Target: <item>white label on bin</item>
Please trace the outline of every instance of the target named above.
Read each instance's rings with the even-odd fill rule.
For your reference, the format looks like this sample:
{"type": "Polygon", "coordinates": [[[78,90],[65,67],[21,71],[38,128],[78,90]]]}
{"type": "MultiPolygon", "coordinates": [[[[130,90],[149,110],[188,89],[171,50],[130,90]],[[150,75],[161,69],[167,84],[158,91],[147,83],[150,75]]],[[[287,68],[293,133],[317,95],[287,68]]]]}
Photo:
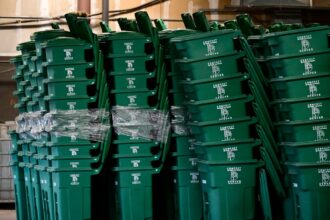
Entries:
{"type": "Polygon", "coordinates": [[[196,166],[197,164],[197,158],[189,158],[189,162],[190,161],[192,166],[196,166]]]}
{"type": "Polygon", "coordinates": [[[199,183],[199,173],[197,172],[192,172],[190,173],[191,179],[191,181],[189,182],[194,183],[199,183]]]}
{"type": "Polygon", "coordinates": [[[319,94],[318,91],[317,85],[321,84],[320,83],[319,80],[315,80],[313,81],[307,81],[305,82],[305,86],[307,86],[309,90],[309,95],[306,96],[309,97],[314,97],[321,96],[320,92],[319,94]]]}
{"type": "Polygon", "coordinates": [[[131,95],[133,96],[127,96],[127,97],[129,100],[129,104],[130,106],[135,105],[136,105],[136,100],[137,96],[135,95],[131,95]]]}
{"type": "Polygon", "coordinates": [[[127,78],[126,78],[128,86],[127,84],[127,88],[129,89],[133,89],[136,88],[135,83],[136,78],[134,77],[129,77],[127,78]]]}
{"type": "Polygon", "coordinates": [[[235,152],[239,150],[238,149],[237,147],[226,147],[228,148],[223,148],[223,152],[226,152],[227,156],[227,160],[230,161],[231,161],[235,160],[236,156],[235,152]]]}
{"type": "Polygon", "coordinates": [[[218,60],[216,61],[208,62],[208,67],[212,67],[211,68],[212,75],[211,73],[210,78],[216,78],[224,76],[223,72],[222,74],[221,71],[220,65],[222,65],[222,60],[218,60]]]}
{"type": "Polygon", "coordinates": [[[139,139],[138,134],[138,130],[136,129],[131,129],[130,132],[130,140],[135,140],[139,139]]]}
{"type": "Polygon", "coordinates": [[[132,173],[131,175],[133,179],[132,184],[137,185],[137,184],[141,184],[140,178],[141,174],[142,173],[132,173]]]}
{"type": "Polygon", "coordinates": [[[241,171],[241,167],[228,167],[226,171],[230,173],[230,179],[227,181],[229,185],[236,185],[241,184],[241,180],[239,178],[239,174],[241,171]]]}
{"type": "Polygon", "coordinates": [[[319,157],[319,161],[317,162],[329,162],[328,157],[328,152],[330,151],[330,147],[318,147],[320,148],[315,148],[315,152],[318,153],[319,157]]]}
{"type": "Polygon", "coordinates": [[[218,104],[217,109],[221,111],[220,112],[221,117],[219,118],[220,122],[222,120],[229,120],[233,118],[230,116],[229,109],[232,107],[231,104],[226,104],[224,105],[219,105],[218,104]]]}
{"type": "Polygon", "coordinates": [[[226,92],[225,88],[227,85],[227,83],[216,83],[218,84],[214,84],[213,87],[213,88],[217,90],[217,95],[216,99],[221,99],[226,98],[229,96],[225,94],[227,93],[226,92]]]}
{"type": "Polygon", "coordinates": [[[202,184],[207,184],[207,181],[206,180],[202,180],[202,184]]]}
{"type": "Polygon", "coordinates": [[[232,131],[233,130],[235,129],[234,125],[230,125],[232,126],[228,126],[220,127],[220,131],[224,132],[223,133],[224,138],[223,141],[231,141],[236,139],[231,136],[233,136],[232,131]]]}
{"type": "Polygon", "coordinates": [[[326,141],[329,139],[326,136],[325,130],[326,132],[327,128],[327,125],[323,125],[319,126],[313,126],[313,129],[316,133],[316,141],[326,141]]]}
{"type": "Polygon", "coordinates": [[[70,148],[69,151],[71,152],[71,156],[77,156],[78,152],[79,152],[79,148],[70,148]]]}
{"type": "Polygon", "coordinates": [[[310,35],[304,35],[302,36],[298,36],[297,39],[299,42],[300,40],[301,48],[299,51],[300,52],[308,52],[313,51],[313,49],[310,44],[310,41],[308,41],[312,39],[312,36],[310,35]]]}
{"type": "Polygon", "coordinates": [[[305,73],[304,71],[303,75],[312,75],[317,73],[317,72],[313,70],[313,62],[315,62],[315,58],[314,57],[312,58],[300,59],[300,63],[303,64],[304,64],[305,73]]]}
{"type": "Polygon", "coordinates": [[[66,73],[66,77],[64,78],[68,79],[72,79],[75,78],[74,74],[73,73],[75,69],[73,68],[75,67],[68,67],[70,68],[65,68],[66,73]]]}
{"type": "Polygon", "coordinates": [[[324,105],[321,103],[311,103],[306,106],[310,109],[311,109],[311,114],[312,116],[308,119],[311,120],[323,119],[323,116],[321,114],[320,108],[324,105]]]}
{"type": "Polygon", "coordinates": [[[75,142],[77,140],[77,136],[73,134],[71,134],[70,137],[71,142],[75,142]]]}
{"type": "Polygon", "coordinates": [[[130,149],[132,150],[132,154],[138,154],[139,148],[141,147],[137,146],[131,146],[130,149]]]}
{"type": "Polygon", "coordinates": [[[133,60],[125,60],[126,65],[127,63],[126,71],[129,72],[134,71],[135,70],[134,66],[134,62],[136,61],[133,60]]]}
{"type": "Polygon", "coordinates": [[[130,54],[134,53],[133,47],[134,43],[132,42],[126,42],[124,43],[125,47],[125,54],[130,54]]]}
{"type": "Polygon", "coordinates": [[[76,106],[77,103],[75,102],[68,102],[66,103],[68,107],[68,109],[72,111],[73,110],[75,110],[76,106]]]}
{"type": "Polygon", "coordinates": [[[78,168],[78,167],[80,163],[78,162],[70,162],[70,166],[73,168],[78,168]]]}
{"type": "Polygon", "coordinates": [[[68,61],[66,60],[73,60],[73,56],[72,55],[73,49],[64,49],[64,55],[65,53],[64,60],[68,61]]]}
{"type": "Polygon", "coordinates": [[[141,161],[139,160],[131,160],[131,162],[134,168],[140,167],[139,166],[139,165],[141,161]]]}
{"type": "Polygon", "coordinates": [[[70,186],[71,185],[79,185],[80,184],[79,181],[80,174],[70,174],[71,180],[70,186]]]}
{"type": "Polygon", "coordinates": [[[216,50],[216,46],[215,46],[218,42],[218,40],[216,39],[212,39],[214,40],[203,41],[203,45],[206,47],[207,53],[206,52],[205,56],[209,56],[218,55],[218,52],[216,50]]]}
{"type": "Polygon", "coordinates": [[[76,95],[75,90],[75,85],[73,84],[68,84],[67,86],[66,84],[67,92],[67,96],[72,96],[76,95]]]}
{"type": "Polygon", "coordinates": [[[320,187],[330,187],[330,169],[318,169],[318,172],[321,176],[321,182],[319,184],[320,187]]]}

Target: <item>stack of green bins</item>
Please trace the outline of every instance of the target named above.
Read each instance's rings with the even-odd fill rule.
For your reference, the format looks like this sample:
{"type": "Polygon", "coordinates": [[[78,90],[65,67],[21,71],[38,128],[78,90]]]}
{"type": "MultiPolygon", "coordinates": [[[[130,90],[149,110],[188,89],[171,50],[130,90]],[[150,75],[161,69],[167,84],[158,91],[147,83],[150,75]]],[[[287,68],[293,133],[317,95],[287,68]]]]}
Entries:
{"type": "Polygon", "coordinates": [[[23,168],[19,166],[19,162],[23,162],[22,153],[22,145],[18,143],[20,138],[19,135],[14,131],[10,131],[11,142],[10,155],[11,157],[10,164],[12,168],[15,195],[15,199],[16,215],[18,220],[22,220],[27,218],[28,214],[26,197],[26,193],[24,179],[24,172],[23,168]]]}
{"type": "MultiPolygon", "coordinates": [[[[24,180],[24,185],[25,193],[22,195],[17,195],[20,197],[19,202],[26,204],[26,216],[23,216],[21,212],[17,215],[22,219],[26,218],[31,219],[42,219],[41,208],[39,212],[38,210],[40,208],[40,190],[36,186],[36,180],[33,176],[33,166],[36,165],[36,160],[34,160],[35,149],[30,145],[32,141],[33,137],[29,135],[13,135],[11,137],[16,138],[17,148],[22,148],[17,153],[17,158],[13,157],[18,167],[13,166],[13,171],[17,173],[19,177],[23,172],[24,180]],[[22,136],[22,138],[18,138],[18,136],[22,136]],[[21,161],[17,159],[21,157],[21,161]],[[25,195],[25,199],[21,197],[25,195]]],[[[17,67],[17,56],[13,61],[16,66],[16,72],[13,77],[17,82],[17,89],[14,93],[18,98],[18,103],[14,106],[18,108],[20,114],[28,113],[32,113],[39,110],[37,103],[33,101],[32,98],[37,91],[37,87],[32,81],[32,70],[31,72],[32,65],[30,65],[31,59],[35,54],[35,44],[33,40],[19,44],[16,49],[21,52],[22,64],[17,67]]],[[[19,178],[15,181],[15,185],[19,186],[21,184],[19,178]]],[[[18,212],[20,212],[25,209],[19,209],[18,212]]]]}
{"type": "Polygon", "coordinates": [[[293,192],[292,196],[294,211],[292,218],[299,219],[328,219],[328,211],[330,200],[330,186],[329,182],[330,166],[328,155],[330,134],[328,130],[330,119],[329,111],[330,97],[329,81],[330,77],[330,53],[328,35],[330,31],[329,26],[316,26],[318,27],[302,28],[295,30],[276,32],[259,36],[252,36],[248,39],[255,53],[259,58],[259,63],[265,71],[273,100],[272,105],[281,149],[283,153],[283,159],[287,167],[288,180],[288,186],[293,192]]]}
{"type": "MultiPolygon", "coordinates": [[[[81,126],[90,126],[87,124],[78,124],[85,120],[79,121],[79,114],[74,118],[72,118],[73,127],[67,131],[68,135],[64,137],[58,136],[56,132],[52,132],[48,133],[47,140],[35,143],[37,151],[38,166],[44,205],[44,215],[52,219],[87,219],[91,218],[91,179],[93,175],[97,175],[100,171],[100,166],[106,153],[106,148],[110,146],[106,141],[102,143],[98,143],[91,140],[81,139],[75,131],[81,126]]],[[[51,111],[63,110],[71,113],[90,110],[98,107],[97,102],[98,94],[97,81],[98,75],[94,68],[97,63],[93,53],[93,45],[87,41],[75,38],[67,37],[57,37],[40,44],[42,61],[40,75],[38,75],[40,84],[39,105],[44,105],[43,109],[51,111]]],[[[34,38],[38,38],[37,34],[34,38]]]]}
{"type": "Polygon", "coordinates": [[[245,55],[239,43],[240,31],[232,30],[222,30],[195,34],[171,39],[171,51],[174,71],[181,75],[187,109],[190,116],[190,129],[196,141],[195,148],[199,160],[198,164],[203,194],[203,210],[205,219],[252,219],[256,217],[257,185],[257,169],[262,166],[256,155],[260,142],[256,141],[253,127],[257,122],[253,115],[253,110],[249,107],[252,101],[247,83],[248,77],[245,73],[243,59],[245,55]]]}
{"type": "Polygon", "coordinates": [[[160,42],[164,50],[164,63],[165,63],[167,79],[169,83],[169,89],[170,117],[172,129],[170,147],[171,154],[168,160],[170,161],[169,165],[171,166],[168,177],[170,178],[170,184],[173,184],[173,191],[171,200],[174,206],[175,214],[175,219],[194,219],[198,220],[202,218],[202,196],[199,179],[199,174],[197,168],[197,157],[195,153],[190,134],[186,124],[188,121],[186,110],[183,104],[184,96],[184,92],[181,84],[180,83],[181,78],[179,74],[172,71],[171,68],[170,39],[175,37],[194,34],[197,31],[186,29],[179,29],[175,30],[164,30],[159,32],[160,42]]]}
{"type": "Polygon", "coordinates": [[[139,132],[149,130],[149,126],[153,124],[161,130],[162,122],[154,119],[145,117],[148,113],[164,111],[164,115],[168,112],[167,83],[164,72],[161,67],[158,38],[154,33],[149,17],[145,12],[137,12],[136,17],[140,32],[134,32],[128,31],[109,33],[103,40],[103,51],[105,55],[105,68],[107,73],[110,90],[110,104],[112,109],[113,121],[116,121],[114,115],[118,116],[127,113],[124,119],[129,125],[122,125],[114,124],[115,133],[113,134],[111,150],[112,171],[114,171],[118,208],[118,218],[126,220],[145,219],[154,219],[153,206],[153,176],[161,171],[169,144],[165,136],[163,143],[156,139],[140,136],[139,132]],[[121,129],[127,130],[127,133],[120,133],[121,129]]]}

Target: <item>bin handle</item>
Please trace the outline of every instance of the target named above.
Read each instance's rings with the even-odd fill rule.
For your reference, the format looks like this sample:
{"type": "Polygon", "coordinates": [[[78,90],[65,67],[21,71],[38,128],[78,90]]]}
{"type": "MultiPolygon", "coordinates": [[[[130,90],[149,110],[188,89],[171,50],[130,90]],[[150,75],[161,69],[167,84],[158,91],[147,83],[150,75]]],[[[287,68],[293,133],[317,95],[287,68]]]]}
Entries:
{"type": "Polygon", "coordinates": [[[277,171],[281,174],[285,174],[284,173],[282,166],[281,166],[279,161],[277,157],[273,147],[271,145],[268,139],[266,134],[265,134],[263,130],[259,130],[261,131],[257,131],[262,141],[262,143],[265,148],[265,149],[269,155],[271,160],[273,163],[273,165],[277,171]]]}
{"type": "Polygon", "coordinates": [[[203,32],[209,32],[210,30],[210,26],[205,14],[203,11],[199,11],[194,13],[193,14],[193,18],[196,26],[196,30],[203,32]]]}
{"type": "Polygon", "coordinates": [[[261,77],[261,79],[260,79],[264,86],[268,86],[267,80],[266,80],[260,67],[256,59],[252,50],[247,41],[244,37],[241,37],[239,38],[243,49],[246,53],[246,55],[252,66],[256,73],[256,75],[261,77]]]}
{"type": "Polygon", "coordinates": [[[111,31],[111,30],[107,23],[103,21],[100,22],[101,29],[103,33],[110,33],[111,31]]]}
{"type": "Polygon", "coordinates": [[[154,22],[156,27],[158,31],[162,31],[167,29],[167,28],[163,20],[161,19],[155,19],[154,22]]]}
{"type": "Polygon", "coordinates": [[[265,163],[266,169],[270,175],[270,177],[272,181],[274,186],[277,193],[280,198],[285,198],[285,191],[282,183],[276,171],[272,162],[269,157],[268,153],[267,152],[264,148],[261,147],[260,150],[261,155],[265,163]]]}
{"type": "Polygon", "coordinates": [[[261,204],[264,216],[264,219],[268,220],[272,220],[272,215],[271,204],[269,198],[269,189],[267,179],[266,172],[264,168],[261,168],[259,171],[260,190],[260,192],[261,204]]]}
{"type": "Polygon", "coordinates": [[[182,13],[181,16],[183,22],[186,29],[189,29],[196,30],[196,26],[192,16],[190,13],[182,13]]]}
{"type": "Polygon", "coordinates": [[[268,127],[270,131],[274,131],[275,129],[272,121],[268,113],[269,112],[264,112],[264,111],[258,103],[254,102],[252,105],[253,108],[257,116],[257,117],[261,119],[261,123],[268,127]]]}

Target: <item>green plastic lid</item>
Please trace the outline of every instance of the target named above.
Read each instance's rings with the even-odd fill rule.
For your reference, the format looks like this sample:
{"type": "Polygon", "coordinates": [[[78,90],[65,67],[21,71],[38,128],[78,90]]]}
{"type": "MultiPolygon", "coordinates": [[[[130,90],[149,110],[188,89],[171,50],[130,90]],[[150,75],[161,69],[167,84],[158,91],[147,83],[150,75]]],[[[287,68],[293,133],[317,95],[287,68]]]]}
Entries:
{"type": "Polygon", "coordinates": [[[52,39],[46,42],[45,47],[58,47],[71,46],[88,45],[91,47],[93,46],[86,41],[80,39],[68,37],[61,37],[53,39],[52,39]]]}
{"type": "Polygon", "coordinates": [[[31,36],[31,39],[40,42],[46,41],[48,40],[59,37],[68,37],[72,36],[71,33],[62,29],[58,29],[54,30],[48,30],[44,31],[36,32],[31,36]]]}
{"type": "Polygon", "coordinates": [[[191,40],[202,39],[210,37],[216,37],[221,38],[221,36],[230,35],[228,34],[240,36],[241,34],[242,33],[238,30],[231,30],[225,29],[227,30],[223,30],[208,32],[197,32],[196,34],[180,36],[181,37],[176,37],[172,39],[171,38],[171,42],[176,42],[187,41],[191,40]]]}
{"type": "Polygon", "coordinates": [[[16,49],[17,51],[21,51],[23,55],[24,54],[27,53],[31,51],[34,51],[35,49],[35,42],[33,41],[29,41],[27,42],[22,43],[18,45],[17,45],[16,49]]]}
{"type": "Polygon", "coordinates": [[[22,55],[17,55],[19,56],[16,56],[10,59],[10,63],[15,64],[17,66],[21,64],[22,64],[23,60],[22,62],[22,55]]]}

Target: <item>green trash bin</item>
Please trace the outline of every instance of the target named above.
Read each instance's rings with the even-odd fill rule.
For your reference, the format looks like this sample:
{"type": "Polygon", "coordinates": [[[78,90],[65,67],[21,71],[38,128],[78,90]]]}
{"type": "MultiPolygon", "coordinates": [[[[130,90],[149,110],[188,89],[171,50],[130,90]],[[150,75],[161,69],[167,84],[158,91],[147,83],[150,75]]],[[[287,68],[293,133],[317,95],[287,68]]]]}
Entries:
{"type": "Polygon", "coordinates": [[[87,97],[71,98],[65,98],[45,96],[46,97],[40,97],[42,100],[39,101],[45,101],[44,105],[43,106],[40,102],[39,104],[45,108],[43,109],[49,109],[49,111],[58,110],[80,110],[97,108],[97,105],[96,96],[87,97]]]}
{"type": "Polygon", "coordinates": [[[215,99],[191,102],[186,102],[185,104],[190,115],[190,120],[194,122],[213,121],[217,120],[221,121],[232,120],[246,116],[251,116],[252,114],[251,107],[251,103],[254,97],[245,95],[241,95],[233,98],[228,98],[220,100],[215,99]]]}
{"type": "Polygon", "coordinates": [[[270,76],[272,78],[288,77],[297,76],[317,75],[327,73],[330,68],[330,65],[328,61],[330,57],[330,50],[324,50],[320,51],[317,51],[302,55],[301,54],[270,57],[264,60],[259,60],[260,65],[265,65],[270,76]]]}
{"type": "Polygon", "coordinates": [[[316,143],[312,142],[306,142],[284,143],[279,144],[282,148],[285,155],[285,159],[287,162],[300,163],[313,163],[318,164],[329,163],[330,161],[330,157],[327,155],[330,155],[330,142],[328,141],[323,141],[325,142],[320,142],[316,143]]]}
{"type": "Polygon", "coordinates": [[[318,219],[323,220],[328,219],[327,213],[329,208],[330,190],[329,191],[330,184],[329,179],[330,171],[330,167],[329,163],[325,164],[301,163],[287,163],[288,171],[290,178],[292,182],[293,192],[296,199],[295,199],[297,214],[301,219],[318,219]]]}
{"type": "Polygon", "coordinates": [[[92,63],[77,63],[79,64],[63,65],[47,65],[45,66],[47,75],[47,78],[53,80],[64,80],[71,81],[82,80],[82,79],[86,80],[90,79],[94,79],[96,75],[94,68],[94,64],[92,63]]]}
{"type": "Polygon", "coordinates": [[[198,220],[202,219],[203,215],[203,211],[202,194],[200,185],[200,181],[199,174],[197,170],[182,169],[178,169],[171,172],[171,178],[174,185],[174,204],[178,213],[178,219],[183,220],[187,219],[194,220],[198,220]]]}
{"type": "Polygon", "coordinates": [[[197,163],[198,159],[196,155],[195,154],[189,155],[179,155],[175,153],[171,153],[169,163],[172,167],[176,167],[178,169],[186,169],[188,170],[193,169],[197,170],[197,163]]]}
{"type": "Polygon", "coordinates": [[[132,143],[131,142],[125,143],[116,143],[116,141],[115,140],[112,144],[111,148],[113,156],[114,155],[118,155],[119,157],[136,158],[149,156],[156,156],[161,150],[160,144],[156,142],[149,141],[132,143]]]}
{"type": "Polygon", "coordinates": [[[128,57],[131,56],[136,56],[149,55],[153,53],[154,52],[154,48],[151,37],[141,33],[135,32],[121,31],[123,32],[115,32],[110,34],[105,37],[102,41],[103,50],[105,54],[116,54],[128,57]]]}
{"type": "Polygon", "coordinates": [[[257,170],[264,164],[257,161],[247,161],[243,163],[209,163],[202,161],[200,161],[198,170],[200,174],[203,196],[204,219],[256,219],[257,183],[257,170]]]}
{"type": "Polygon", "coordinates": [[[182,74],[184,79],[188,81],[192,81],[206,79],[212,79],[212,80],[233,75],[241,72],[244,73],[245,71],[243,60],[243,57],[246,55],[242,52],[237,53],[233,53],[229,55],[212,58],[198,59],[183,59],[175,60],[175,72],[182,74]]]}
{"type": "Polygon", "coordinates": [[[54,65],[63,64],[70,64],[79,63],[92,62],[94,58],[93,55],[93,48],[92,44],[87,43],[86,41],[75,38],[65,37],[62,37],[49,40],[45,43],[43,45],[45,51],[47,64],[49,65],[56,64],[54,65]]]}
{"type": "Polygon", "coordinates": [[[242,50],[237,39],[241,35],[240,31],[225,30],[223,31],[214,31],[210,32],[198,33],[191,35],[177,37],[170,39],[171,49],[171,53],[174,58],[201,59],[214,57],[233,53],[234,52],[242,50]]]}
{"type": "Polygon", "coordinates": [[[182,85],[185,92],[185,96],[187,100],[201,101],[202,100],[218,99],[218,100],[235,97],[244,94],[245,88],[248,88],[244,84],[248,77],[247,75],[237,74],[224,79],[214,80],[209,80],[187,81],[182,81],[182,85]]]}
{"type": "Polygon", "coordinates": [[[155,71],[150,73],[132,74],[121,74],[111,73],[109,82],[110,86],[111,89],[124,91],[125,90],[130,91],[146,89],[152,90],[156,88],[157,84],[156,75],[155,71]]]}
{"type": "Polygon", "coordinates": [[[16,50],[21,52],[22,54],[23,55],[24,55],[31,52],[35,50],[35,42],[33,41],[26,41],[28,42],[24,42],[17,45],[16,50]]]}
{"type": "Polygon", "coordinates": [[[299,54],[297,53],[303,54],[327,49],[329,47],[328,40],[329,26],[319,26],[317,27],[303,28],[295,30],[286,31],[275,33],[270,33],[262,35],[256,36],[250,36],[248,39],[257,57],[277,56],[284,55],[299,54]],[[290,47],[286,46],[290,44],[290,47]]]}
{"type": "Polygon", "coordinates": [[[178,135],[172,134],[170,142],[170,151],[175,153],[178,156],[191,155],[195,154],[195,146],[193,145],[193,141],[194,141],[191,136],[187,135],[181,136],[183,135],[178,135]]]}
{"type": "Polygon", "coordinates": [[[330,112],[326,110],[330,109],[330,96],[322,96],[320,97],[310,98],[286,99],[276,100],[271,103],[274,110],[275,116],[278,121],[290,121],[311,120],[309,121],[324,119],[330,119],[330,112]]]}
{"type": "Polygon", "coordinates": [[[112,90],[111,93],[111,97],[110,99],[113,106],[122,106],[148,108],[149,107],[156,106],[158,101],[157,98],[157,94],[155,90],[150,91],[143,89],[145,90],[141,90],[132,92],[128,92],[120,90],[112,90]]]}
{"type": "Polygon", "coordinates": [[[279,122],[275,124],[277,127],[279,132],[279,137],[280,141],[289,142],[315,142],[326,141],[330,139],[330,130],[328,129],[330,121],[330,120],[316,120],[314,121],[303,121],[283,122],[279,122]]]}
{"type": "Polygon", "coordinates": [[[31,39],[35,41],[35,43],[36,55],[39,57],[45,56],[45,54],[43,52],[43,48],[42,44],[48,41],[48,40],[60,37],[70,37],[71,35],[71,33],[62,29],[53,29],[55,30],[50,30],[35,32],[31,37],[31,39]]]}
{"type": "Polygon", "coordinates": [[[270,85],[272,89],[273,96],[275,99],[288,98],[310,98],[324,96],[328,96],[330,93],[328,86],[330,82],[330,74],[326,74],[313,76],[304,76],[290,77],[275,79],[270,80],[270,85]]]}
{"type": "Polygon", "coordinates": [[[27,208],[28,208],[26,199],[26,195],[24,179],[24,173],[23,168],[20,167],[18,163],[20,162],[12,162],[10,164],[12,171],[14,188],[15,198],[15,202],[16,216],[17,220],[26,220],[28,216],[28,212],[27,208]]]}
{"type": "Polygon", "coordinates": [[[141,56],[127,57],[125,56],[121,57],[117,57],[117,55],[108,55],[107,60],[109,67],[108,72],[109,70],[111,74],[131,74],[148,73],[153,72],[156,70],[155,59],[153,55],[145,56],[141,56]]]}
{"type": "Polygon", "coordinates": [[[116,189],[119,202],[119,219],[131,220],[140,219],[153,219],[153,204],[152,187],[153,183],[152,179],[155,172],[154,170],[138,170],[134,171],[129,170],[123,171],[116,172],[116,189]]]}
{"type": "Polygon", "coordinates": [[[54,80],[46,79],[43,81],[47,88],[48,94],[50,97],[73,98],[89,98],[87,97],[92,96],[96,95],[96,85],[95,80],[77,80],[73,81],[59,80],[54,80]]]}
{"type": "Polygon", "coordinates": [[[244,140],[252,138],[253,131],[252,127],[257,123],[256,118],[245,117],[240,119],[222,122],[216,121],[207,122],[193,123],[187,124],[191,127],[191,131],[197,141],[206,142],[214,142],[218,141],[223,142],[233,141],[244,140]]]}
{"type": "Polygon", "coordinates": [[[261,140],[248,139],[250,140],[235,141],[226,143],[226,142],[196,143],[194,144],[196,149],[196,153],[199,159],[211,162],[237,162],[237,163],[255,159],[257,155],[258,149],[261,144],[261,140]]]}
{"type": "Polygon", "coordinates": [[[46,143],[46,144],[44,148],[48,151],[52,158],[57,159],[57,158],[68,159],[72,159],[79,158],[88,159],[95,155],[99,155],[101,148],[100,150],[100,145],[99,143],[87,144],[73,144],[69,143],[65,144],[58,144],[50,142],[46,143]]]}

